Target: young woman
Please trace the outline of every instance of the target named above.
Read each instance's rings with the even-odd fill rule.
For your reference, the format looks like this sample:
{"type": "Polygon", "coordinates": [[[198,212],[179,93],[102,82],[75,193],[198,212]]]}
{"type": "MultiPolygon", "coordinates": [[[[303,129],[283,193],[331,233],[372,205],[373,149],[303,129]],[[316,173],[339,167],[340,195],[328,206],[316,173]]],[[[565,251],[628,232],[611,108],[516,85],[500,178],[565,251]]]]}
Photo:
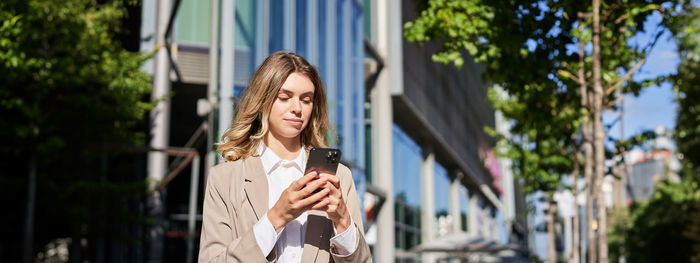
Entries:
{"type": "Polygon", "coordinates": [[[207,181],[203,209],[203,217],[199,258],[199,262],[371,262],[371,256],[363,235],[362,219],[357,196],[350,170],[341,164],[335,174],[315,173],[304,174],[307,152],[314,147],[326,147],[326,131],[329,125],[327,114],[325,91],[318,73],[305,59],[292,53],[276,52],[269,56],[256,71],[240,103],[232,127],[223,135],[223,141],[218,148],[227,162],[211,167],[207,181]]]}

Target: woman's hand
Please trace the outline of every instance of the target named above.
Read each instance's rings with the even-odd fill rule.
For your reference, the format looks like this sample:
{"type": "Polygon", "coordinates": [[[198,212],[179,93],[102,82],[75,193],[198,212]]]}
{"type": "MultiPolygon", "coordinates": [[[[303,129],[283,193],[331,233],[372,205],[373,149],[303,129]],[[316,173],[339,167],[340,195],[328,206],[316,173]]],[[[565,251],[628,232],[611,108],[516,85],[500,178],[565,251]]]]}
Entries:
{"type": "Polygon", "coordinates": [[[322,201],[327,201],[325,205],[317,209],[326,212],[336,228],[336,233],[342,233],[350,226],[351,222],[350,214],[347,208],[341,192],[340,181],[339,177],[332,174],[321,173],[320,178],[325,179],[328,181],[321,187],[325,190],[329,190],[329,195],[322,201]]]}
{"type": "Polygon", "coordinates": [[[320,188],[327,183],[328,178],[321,178],[314,180],[317,176],[317,172],[313,171],[293,182],[288,188],[283,191],[275,205],[267,213],[268,218],[278,233],[287,224],[299,216],[304,212],[311,209],[318,209],[327,205],[330,201],[323,199],[333,190],[320,188]],[[318,188],[321,191],[314,193],[318,188]]]}

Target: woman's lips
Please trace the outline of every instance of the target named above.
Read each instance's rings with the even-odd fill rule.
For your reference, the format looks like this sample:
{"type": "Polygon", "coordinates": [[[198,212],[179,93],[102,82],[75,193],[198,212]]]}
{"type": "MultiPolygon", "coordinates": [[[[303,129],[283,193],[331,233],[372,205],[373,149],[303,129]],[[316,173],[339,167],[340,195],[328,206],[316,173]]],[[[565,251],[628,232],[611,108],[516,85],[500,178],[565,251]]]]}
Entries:
{"type": "Polygon", "coordinates": [[[300,128],[303,123],[303,121],[299,119],[285,119],[285,121],[298,128],[299,126],[300,128]]]}

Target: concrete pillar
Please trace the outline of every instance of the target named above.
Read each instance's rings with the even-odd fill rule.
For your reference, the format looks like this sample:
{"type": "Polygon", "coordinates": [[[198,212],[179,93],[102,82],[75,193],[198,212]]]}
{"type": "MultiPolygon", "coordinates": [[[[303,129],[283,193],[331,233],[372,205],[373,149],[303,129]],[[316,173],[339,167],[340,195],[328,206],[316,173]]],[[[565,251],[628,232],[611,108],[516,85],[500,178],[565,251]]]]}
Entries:
{"type": "MultiPolygon", "coordinates": [[[[234,82],[234,54],[235,8],[235,1],[231,0],[227,0],[221,2],[221,43],[220,74],[218,75],[220,83],[219,96],[220,101],[218,127],[220,137],[232,126],[234,104],[233,100],[234,82]]],[[[223,163],[223,158],[219,155],[219,161],[223,163]]]]}
{"type": "Polygon", "coordinates": [[[470,189],[469,191],[468,210],[467,214],[468,226],[468,233],[473,237],[483,237],[481,233],[480,219],[482,211],[479,205],[479,195],[474,192],[477,190],[470,189]]]}
{"type": "Polygon", "coordinates": [[[449,213],[452,219],[452,231],[457,232],[463,231],[461,229],[461,211],[460,206],[465,204],[460,204],[459,195],[459,191],[461,183],[461,178],[463,177],[463,173],[460,171],[456,171],[451,179],[449,190],[449,213]]]}
{"type": "MultiPolygon", "coordinates": [[[[171,91],[171,85],[169,77],[170,70],[169,57],[165,45],[165,35],[172,7],[171,0],[159,0],[157,3],[156,26],[155,37],[156,41],[156,45],[160,47],[155,56],[154,61],[153,87],[152,100],[163,98],[171,91]]],[[[159,191],[147,196],[146,206],[148,215],[154,219],[153,223],[147,227],[147,234],[146,238],[148,243],[147,262],[162,262],[162,257],[164,240],[164,207],[162,191],[159,191]]],[[[149,143],[150,147],[162,149],[168,147],[169,143],[170,108],[170,101],[167,99],[160,102],[156,106],[150,113],[151,128],[150,133],[151,139],[149,143]]],[[[152,188],[163,179],[167,171],[167,162],[168,158],[166,154],[161,152],[149,152],[148,156],[147,173],[148,179],[150,183],[149,187],[152,188]]]]}
{"type": "Polygon", "coordinates": [[[209,57],[209,71],[207,91],[207,100],[210,106],[210,111],[207,117],[208,122],[207,131],[207,139],[205,161],[205,165],[204,186],[206,186],[206,182],[208,175],[209,167],[213,167],[216,163],[216,150],[215,143],[219,141],[220,136],[217,132],[215,118],[218,107],[218,93],[219,81],[218,77],[219,73],[219,28],[220,0],[210,0],[211,9],[210,10],[210,21],[211,25],[210,30],[209,57]]]}
{"type": "MultiPolygon", "coordinates": [[[[435,155],[431,146],[423,147],[423,158],[421,168],[421,192],[422,198],[421,221],[421,243],[429,242],[435,238],[436,230],[435,201],[435,186],[434,182],[435,178],[435,155]]],[[[422,256],[422,262],[427,263],[435,262],[435,258],[433,254],[429,253],[424,253],[422,256]]]]}
{"type": "Polygon", "coordinates": [[[570,255],[573,249],[573,231],[572,229],[573,225],[572,223],[573,217],[565,217],[563,218],[564,224],[563,228],[564,228],[565,248],[564,254],[567,258],[570,255]]]}
{"type": "Polygon", "coordinates": [[[435,194],[434,177],[435,157],[431,147],[423,147],[423,158],[421,168],[421,189],[422,201],[421,218],[421,226],[422,242],[433,240],[435,236],[435,226],[436,222],[435,215],[435,194]]]}
{"type": "Polygon", "coordinates": [[[394,262],[395,254],[394,207],[393,173],[392,169],[393,161],[392,129],[393,117],[391,94],[391,87],[403,85],[402,68],[402,41],[401,0],[388,0],[386,1],[374,1],[377,16],[374,20],[376,24],[376,46],[379,54],[385,58],[385,70],[378,76],[377,84],[370,95],[371,101],[371,119],[373,144],[372,145],[372,173],[374,184],[386,192],[386,199],[377,215],[377,240],[374,257],[374,262],[394,262]]]}

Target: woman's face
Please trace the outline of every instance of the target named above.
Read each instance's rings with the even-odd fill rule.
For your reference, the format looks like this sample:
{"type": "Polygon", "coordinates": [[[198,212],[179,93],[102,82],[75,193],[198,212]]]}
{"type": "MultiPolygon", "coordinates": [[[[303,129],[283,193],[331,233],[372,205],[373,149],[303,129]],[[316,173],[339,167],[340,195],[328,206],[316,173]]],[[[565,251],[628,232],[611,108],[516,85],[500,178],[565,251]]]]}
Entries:
{"type": "Polygon", "coordinates": [[[269,131],[276,137],[280,139],[284,138],[288,139],[297,138],[308,123],[313,109],[313,103],[315,87],[309,78],[302,74],[298,73],[291,73],[282,86],[277,96],[272,105],[269,117],[269,131]]]}

